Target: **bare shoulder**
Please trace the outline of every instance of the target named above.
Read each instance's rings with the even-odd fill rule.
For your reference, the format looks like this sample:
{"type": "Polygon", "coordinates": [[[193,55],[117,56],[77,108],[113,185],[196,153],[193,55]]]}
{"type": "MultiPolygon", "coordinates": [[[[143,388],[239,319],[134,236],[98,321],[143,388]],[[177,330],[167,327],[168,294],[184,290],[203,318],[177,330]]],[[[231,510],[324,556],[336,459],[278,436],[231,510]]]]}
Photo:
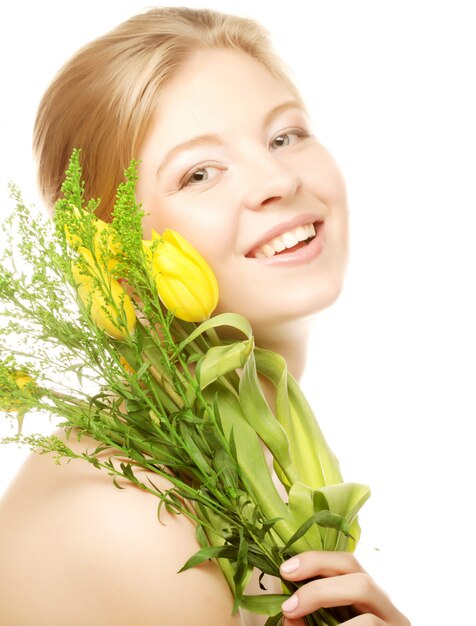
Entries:
{"type": "Polygon", "coordinates": [[[237,626],[242,623],[237,615],[231,616],[232,596],[218,566],[210,562],[182,573],[177,573],[188,558],[198,550],[194,525],[182,515],[171,515],[162,509],[159,522],[157,515],[158,499],[131,484],[120,490],[114,487],[109,476],[79,459],[57,466],[51,458],[32,454],[28,459],[0,505],[0,622],[14,626],[89,626],[93,624],[108,626],[166,624],[170,626],[190,624],[213,626],[237,626]]]}

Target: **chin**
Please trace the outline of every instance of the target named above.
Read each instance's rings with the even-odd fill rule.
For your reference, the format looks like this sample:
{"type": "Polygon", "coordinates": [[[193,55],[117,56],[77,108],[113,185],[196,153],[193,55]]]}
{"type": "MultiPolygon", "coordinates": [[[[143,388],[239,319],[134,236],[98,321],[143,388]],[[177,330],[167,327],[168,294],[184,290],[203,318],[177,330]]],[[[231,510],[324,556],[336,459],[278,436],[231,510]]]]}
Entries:
{"type": "Polygon", "coordinates": [[[281,300],[276,306],[277,309],[281,308],[282,314],[290,320],[312,316],[330,307],[338,298],[342,291],[344,283],[344,275],[339,276],[330,276],[325,279],[321,279],[318,284],[314,285],[313,289],[302,289],[291,295],[285,301],[281,300]]]}
{"type": "Polygon", "coordinates": [[[315,293],[304,292],[301,298],[290,296],[286,299],[281,298],[277,301],[270,301],[254,300],[254,306],[249,306],[249,299],[247,305],[242,304],[233,308],[221,306],[217,309],[216,313],[228,311],[233,311],[242,315],[249,321],[253,329],[255,336],[266,339],[276,339],[280,332],[288,330],[292,327],[297,328],[302,324],[307,325],[315,315],[331,306],[338,298],[342,289],[342,283],[329,282],[325,285],[321,285],[319,291],[315,293]],[[259,307],[258,302],[263,303],[259,307]]]}
{"type": "Polygon", "coordinates": [[[286,325],[295,321],[307,319],[328,308],[336,301],[343,289],[346,267],[344,263],[335,264],[332,268],[313,276],[313,281],[296,279],[276,281],[248,281],[235,281],[233,289],[228,282],[220,290],[221,298],[215,313],[232,312],[240,314],[249,320],[254,329],[276,328],[280,325],[286,325]],[[241,283],[243,289],[238,288],[241,283]]]}
{"type": "Polygon", "coordinates": [[[330,282],[322,287],[320,291],[319,296],[314,303],[314,309],[311,313],[317,313],[329,307],[337,300],[341,293],[343,288],[344,283],[343,279],[339,281],[330,282]]]}

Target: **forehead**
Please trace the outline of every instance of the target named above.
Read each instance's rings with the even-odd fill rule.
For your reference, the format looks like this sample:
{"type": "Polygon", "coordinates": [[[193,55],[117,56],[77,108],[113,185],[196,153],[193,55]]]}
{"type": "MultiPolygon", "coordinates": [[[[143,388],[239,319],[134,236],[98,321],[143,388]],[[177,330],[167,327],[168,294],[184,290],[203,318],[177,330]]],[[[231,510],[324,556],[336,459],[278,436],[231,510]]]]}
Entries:
{"type": "Polygon", "coordinates": [[[295,94],[287,84],[273,75],[263,64],[244,52],[224,49],[197,51],[187,60],[161,94],[157,109],[157,120],[163,127],[174,121],[178,125],[192,123],[195,127],[215,121],[218,125],[222,123],[228,125],[232,122],[239,123],[240,117],[260,115],[282,101],[295,98],[295,94]]]}

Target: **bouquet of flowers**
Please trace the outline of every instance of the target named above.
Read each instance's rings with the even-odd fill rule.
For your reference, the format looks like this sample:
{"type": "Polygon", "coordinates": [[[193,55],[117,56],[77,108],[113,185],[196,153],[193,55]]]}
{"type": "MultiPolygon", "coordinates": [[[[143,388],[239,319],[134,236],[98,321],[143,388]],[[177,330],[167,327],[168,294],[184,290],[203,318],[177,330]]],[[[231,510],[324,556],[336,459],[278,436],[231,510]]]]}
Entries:
{"type": "MultiPolygon", "coordinates": [[[[267,626],[281,623],[280,605],[299,585],[282,579],[282,594],[245,595],[244,590],[252,569],[280,578],[279,567],[284,560],[305,550],[353,550],[359,536],[357,513],[370,494],[367,486],[343,481],[339,467],[296,380],[288,372],[282,356],[256,346],[249,321],[234,313],[213,315],[219,297],[216,279],[207,263],[179,233],[168,230],[144,242],[142,230],[143,212],[136,202],[137,163],[132,161],[118,190],[111,224],[95,217],[99,200],[85,200],[79,150],[73,151],[53,220],[33,214],[23,203],[20,192],[12,185],[16,207],[2,226],[7,242],[1,261],[0,300],[4,322],[0,326],[0,410],[18,421],[18,433],[2,441],[27,443],[34,451],[54,454],[58,460],[80,458],[109,473],[114,483],[121,476],[158,498],[158,506],[193,519],[201,549],[184,564],[183,570],[216,558],[235,596],[234,607],[269,615],[267,626]],[[71,435],[87,434],[97,441],[96,449],[78,454],[55,436],[25,435],[20,431],[25,414],[35,409],[64,419],[61,426],[71,435]],[[166,491],[139,477],[141,468],[167,479],[172,487],[166,491]],[[274,390],[273,409],[263,393],[262,378],[269,380],[274,390]],[[224,327],[231,327],[242,339],[222,339],[224,327]],[[272,455],[274,471],[267,464],[265,449],[272,455]],[[284,500],[276,484],[284,486],[284,500]]],[[[334,626],[350,618],[350,608],[321,609],[305,619],[311,625],[334,626]]]]}

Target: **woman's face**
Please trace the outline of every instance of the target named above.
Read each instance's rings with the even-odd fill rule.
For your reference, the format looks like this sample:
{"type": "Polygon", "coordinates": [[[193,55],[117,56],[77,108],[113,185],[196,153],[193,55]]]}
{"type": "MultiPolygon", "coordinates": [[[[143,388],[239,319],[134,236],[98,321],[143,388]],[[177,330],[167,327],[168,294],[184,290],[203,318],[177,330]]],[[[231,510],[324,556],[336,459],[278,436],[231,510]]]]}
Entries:
{"type": "Polygon", "coordinates": [[[270,337],[284,324],[310,315],[330,305],[340,292],[347,262],[347,205],[344,181],[333,158],[312,134],[311,121],[288,87],[253,58],[241,52],[220,49],[199,51],[187,62],[162,94],[154,122],[140,154],[138,197],[147,215],[144,220],[145,236],[153,228],[160,232],[169,227],[178,231],[194,245],[209,263],[216,274],[220,289],[219,312],[230,311],[240,313],[249,319],[257,337],[270,337]]]}

